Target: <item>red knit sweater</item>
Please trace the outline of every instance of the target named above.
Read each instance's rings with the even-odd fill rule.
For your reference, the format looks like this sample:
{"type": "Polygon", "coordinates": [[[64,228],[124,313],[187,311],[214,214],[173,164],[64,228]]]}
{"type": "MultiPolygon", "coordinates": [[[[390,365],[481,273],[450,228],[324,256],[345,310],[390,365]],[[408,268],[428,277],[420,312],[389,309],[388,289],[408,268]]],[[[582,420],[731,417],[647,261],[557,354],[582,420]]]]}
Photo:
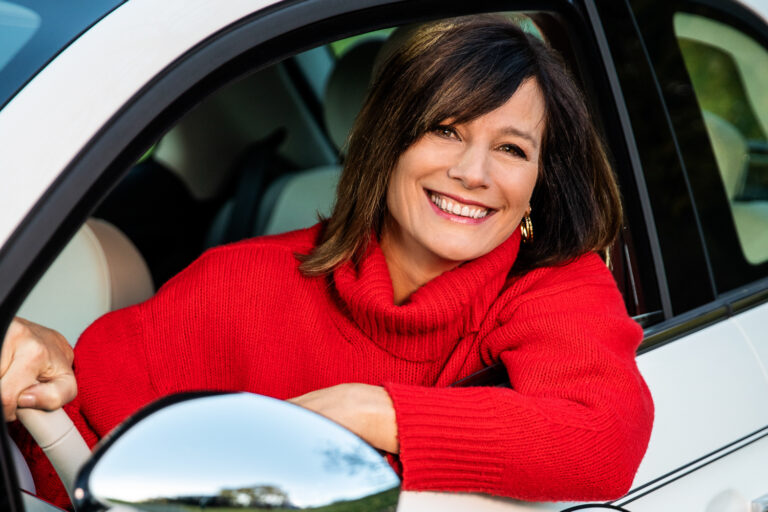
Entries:
{"type": "MultiPolygon", "coordinates": [[[[405,305],[394,306],[391,280],[381,249],[373,242],[358,269],[348,263],[326,278],[308,278],[299,273],[295,253],[308,253],[318,233],[318,227],[278,236],[254,239],[210,250],[144,303],[105,315],[85,331],[76,346],[75,371],[80,394],[66,409],[90,445],[126,417],[154,399],[173,392],[204,389],[245,390],[284,399],[340,383],[359,382],[385,386],[395,404],[404,490],[476,491],[531,500],[587,500],[615,498],[627,491],[647,446],[652,424],[652,400],[633,358],[643,333],[627,314],[610,272],[596,254],[588,254],[564,266],[535,270],[522,277],[507,279],[520,243],[518,233],[484,257],[466,263],[434,279],[415,292],[405,305]],[[507,367],[512,388],[446,388],[452,383],[500,360],[507,367]]],[[[39,494],[66,505],[66,496],[42,453],[27,439],[19,438],[22,450],[30,455],[39,494]]]]}

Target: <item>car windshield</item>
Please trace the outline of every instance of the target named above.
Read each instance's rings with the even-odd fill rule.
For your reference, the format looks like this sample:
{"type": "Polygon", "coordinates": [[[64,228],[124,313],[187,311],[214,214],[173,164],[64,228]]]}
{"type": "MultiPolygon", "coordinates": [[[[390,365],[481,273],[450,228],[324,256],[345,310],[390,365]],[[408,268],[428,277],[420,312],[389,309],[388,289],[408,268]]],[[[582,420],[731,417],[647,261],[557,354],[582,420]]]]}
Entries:
{"type": "Polygon", "coordinates": [[[56,0],[0,0],[0,107],[5,105],[16,92],[48,61],[86,29],[116,6],[123,0],[94,0],[87,2],[60,2],[56,0]]]}

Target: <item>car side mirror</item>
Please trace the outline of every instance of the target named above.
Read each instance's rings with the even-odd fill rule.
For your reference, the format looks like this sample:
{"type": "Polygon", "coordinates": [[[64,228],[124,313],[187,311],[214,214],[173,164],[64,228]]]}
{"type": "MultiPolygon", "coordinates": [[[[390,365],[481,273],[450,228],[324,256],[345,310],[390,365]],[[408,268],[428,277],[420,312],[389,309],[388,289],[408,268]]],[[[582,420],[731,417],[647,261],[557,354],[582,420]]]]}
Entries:
{"type": "Polygon", "coordinates": [[[75,506],[79,512],[99,511],[109,509],[160,512],[210,510],[234,512],[253,510],[300,510],[395,511],[399,497],[400,479],[378,452],[354,434],[326,418],[290,403],[250,393],[195,393],[175,395],[156,402],[130,418],[104,439],[78,474],[74,490],[75,506]]]}

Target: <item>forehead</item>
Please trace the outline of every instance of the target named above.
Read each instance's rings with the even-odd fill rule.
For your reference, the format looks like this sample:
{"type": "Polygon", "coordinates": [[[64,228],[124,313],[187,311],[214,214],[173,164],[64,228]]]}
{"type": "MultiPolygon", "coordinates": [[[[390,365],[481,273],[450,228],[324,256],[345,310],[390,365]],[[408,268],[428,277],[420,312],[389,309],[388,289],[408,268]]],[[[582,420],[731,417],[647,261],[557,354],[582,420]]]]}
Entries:
{"type": "Polygon", "coordinates": [[[476,118],[468,123],[480,127],[502,133],[518,134],[525,133],[529,135],[534,143],[538,143],[543,135],[545,124],[546,105],[543,94],[536,80],[531,77],[522,82],[519,88],[507,101],[497,108],[476,118]]]}

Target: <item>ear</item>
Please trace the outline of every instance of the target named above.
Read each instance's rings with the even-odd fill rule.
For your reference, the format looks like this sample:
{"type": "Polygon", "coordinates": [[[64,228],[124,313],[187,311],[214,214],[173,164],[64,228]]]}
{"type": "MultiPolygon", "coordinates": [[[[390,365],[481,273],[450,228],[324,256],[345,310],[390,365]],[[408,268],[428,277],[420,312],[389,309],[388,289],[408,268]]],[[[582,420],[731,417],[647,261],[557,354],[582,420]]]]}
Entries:
{"type": "Polygon", "coordinates": [[[529,205],[525,212],[525,215],[528,216],[529,216],[532,210],[530,205],[529,205]]]}

